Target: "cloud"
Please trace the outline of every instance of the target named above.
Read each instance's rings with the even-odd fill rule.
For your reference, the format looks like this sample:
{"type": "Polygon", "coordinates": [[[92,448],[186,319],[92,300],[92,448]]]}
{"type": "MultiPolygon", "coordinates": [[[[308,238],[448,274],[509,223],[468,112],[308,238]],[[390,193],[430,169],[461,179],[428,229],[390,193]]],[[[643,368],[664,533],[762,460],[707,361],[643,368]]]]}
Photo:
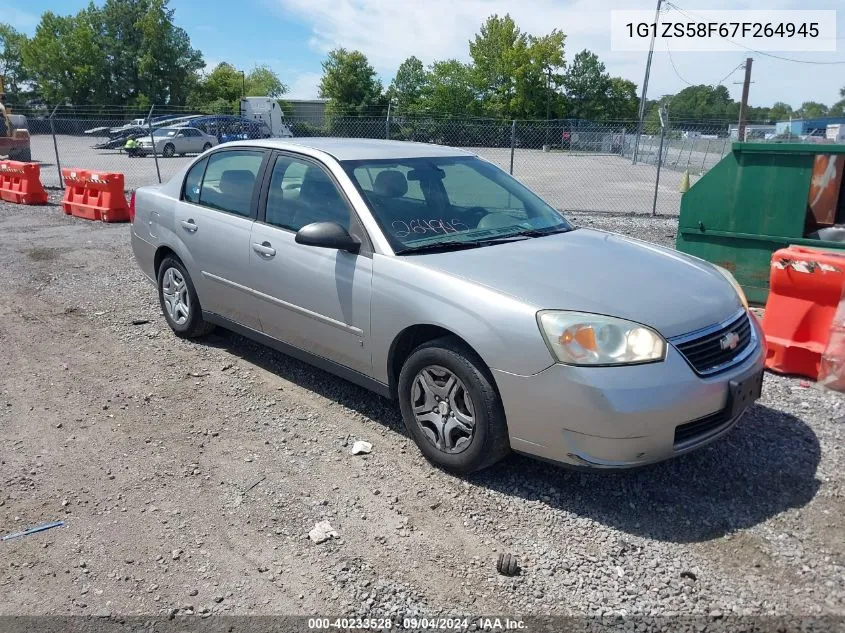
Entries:
{"type": "Polygon", "coordinates": [[[2,21],[7,23],[17,30],[30,33],[34,31],[34,27],[36,27],[40,21],[40,16],[30,13],[14,7],[0,4],[0,16],[2,16],[2,21]]]}
{"type": "MultiPolygon", "coordinates": [[[[303,23],[310,29],[309,45],[320,58],[333,48],[342,47],[363,51],[387,85],[404,58],[414,55],[428,63],[440,59],[454,58],[469,60],[468,44],[488,15],[509,13],[523,31],[540,35],[557,28],[566,34],[566,59],[571,60],[576,53],[587,48],[598,54],[611,74],[622,76],[642,84],[646,53],[614,52],[610,50],[610,10],[615,9],[641,9],[654,3],[650,0],[492,0],[428,0],[424,2],[409,0],[264,0],[266,4],[274,3],[278,15],[303,23]]],[[[757,56],[752,102],[761,104],[803,96],[828,102],[835,96],[841,82],[829,82],[829,72],[835,67],[809,66],[777,62],[757,56]],[[782,82],[785,74],[790,76],[790,82],[782,82]]],[[[672,55],[679,74],[693,83],[714,83],[747,57],[747,50],[734,53],[679,53],[672,55]]],[[[653,96],[679,91],[686,86],[673,69],[664,49],[656,51],[649,92],[653,96]]],[[[759,0],[707,0],[707,9],[759,9],[759,0]]],[[[770,0],[766,8],[805,9],[803,0],[770,0]]],[[[813,8],[822,9],[839,8],[840,0],[815,0],[813,8]]],[[[845,24],[845,12],[838,11],[839,31],[845,24]]],[[[683,7],[696,5],[689,0],[677,0],[683,7]]],[[[841,51],[826,58],[845,59],[841,51]]],[[[728,82],[733,94],[740,90],[728,82]]]]}
{"type": "Polygon", "coordinates": [[[278,0],[283,10],[293,14],[313,27],[310,46],[322,54],[338,46],[360,50],[366,54],[378,72],[385,76],[392,76],[398,64],[408,56],[415,55],[427,63],[439,59],[468,57],[468,42],[488,15],[510,13],[522,29],[532,33],[546,33],[556,27],[567,33],[576,32],[601,36],[607,29],[609,7],[619,4],[613,0],[575,0],[565,4],[558,0],[533,0],[516,4],[510,0],[429,0],[425,3],[419,2],[387,0],[278,0]]]}
{"type": "Polygon", "coordinates": [[[306,72],[295,75],[288,83],[289,92],[283,96],[287,99],[314,99],[318,97],[318,87],[321,77],[321,73],[311,72],[306,72]]]}

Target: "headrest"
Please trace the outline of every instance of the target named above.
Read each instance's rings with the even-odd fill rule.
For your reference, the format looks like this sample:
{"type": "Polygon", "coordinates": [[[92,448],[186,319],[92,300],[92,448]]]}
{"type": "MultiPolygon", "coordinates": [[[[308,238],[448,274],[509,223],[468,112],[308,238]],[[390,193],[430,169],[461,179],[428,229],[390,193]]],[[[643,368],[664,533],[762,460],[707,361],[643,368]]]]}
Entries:
{"type": "Polygon", "coordinates": [[[379,173],[375,179],[373,192],[378,195],[389,198],[395,198],[404,196],[408,190],[408,183],[403,173],[397,170],[386,170],[379,173]]]}
{"type": "Polygon", "coordinates": [[[255,176],[250,170],[225,170],[221,175],[219,187],[222,192],[226,192],[232,189],[252,188],[255,180],[255,176]]]}

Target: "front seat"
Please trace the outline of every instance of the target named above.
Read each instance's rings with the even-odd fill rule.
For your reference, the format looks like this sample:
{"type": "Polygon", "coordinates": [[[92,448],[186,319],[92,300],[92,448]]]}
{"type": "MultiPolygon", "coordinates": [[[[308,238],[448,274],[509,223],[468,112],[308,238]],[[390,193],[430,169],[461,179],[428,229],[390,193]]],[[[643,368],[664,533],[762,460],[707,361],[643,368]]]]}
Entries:
{"type": "Polygon", "coordinates": [[[220,203],[226,210],[245,216],[250,215],[253,188],[256,176],[249,170],[227,170],[221,173],[219,188],[221,194],[220,203]]]}
{"type": "Polygon", "coordinates": [[[309,167],[304,176],[296,204],[297,208],[293,218],[293,225],[299,228],[315,222],[335,222],[347,228],[349,224],[349,210],[330,178],[319,167],[309,167]]]}

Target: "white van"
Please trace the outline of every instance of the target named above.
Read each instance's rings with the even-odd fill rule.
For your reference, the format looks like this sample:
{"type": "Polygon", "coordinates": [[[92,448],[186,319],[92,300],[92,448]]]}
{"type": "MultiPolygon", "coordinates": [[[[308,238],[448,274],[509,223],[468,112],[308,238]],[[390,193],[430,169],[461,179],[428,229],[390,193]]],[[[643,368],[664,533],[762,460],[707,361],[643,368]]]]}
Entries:
{"type": "Polygon", "coordinates": [[[245,118],[258,121],[262,123],[269,137],[286,138],[294,137],[291,130],[284,122],[284,114],[277,100],[269,97],[246,97],[241,100],[240,105],[240,115],[245,118]]]}

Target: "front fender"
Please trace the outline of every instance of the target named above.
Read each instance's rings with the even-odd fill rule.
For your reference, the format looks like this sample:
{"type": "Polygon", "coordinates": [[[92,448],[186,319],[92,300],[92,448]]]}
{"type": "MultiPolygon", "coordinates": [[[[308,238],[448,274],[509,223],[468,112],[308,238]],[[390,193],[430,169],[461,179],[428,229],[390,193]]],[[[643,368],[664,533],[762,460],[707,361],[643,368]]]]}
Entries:
{"type": "Polygon", "coordinates": [[[391,347],[398,336],[409,327],[417,325],[434,325],[452,332],[466,341],[490,368],[522,375],[534,375],[555,363],[539,331],[536,319],[537,308],[518,299],[481,285],[415,263],[408,259],[375,254],[373,262],[372,303],[372,347],[374,378],[388,384],[391,347]]]}

